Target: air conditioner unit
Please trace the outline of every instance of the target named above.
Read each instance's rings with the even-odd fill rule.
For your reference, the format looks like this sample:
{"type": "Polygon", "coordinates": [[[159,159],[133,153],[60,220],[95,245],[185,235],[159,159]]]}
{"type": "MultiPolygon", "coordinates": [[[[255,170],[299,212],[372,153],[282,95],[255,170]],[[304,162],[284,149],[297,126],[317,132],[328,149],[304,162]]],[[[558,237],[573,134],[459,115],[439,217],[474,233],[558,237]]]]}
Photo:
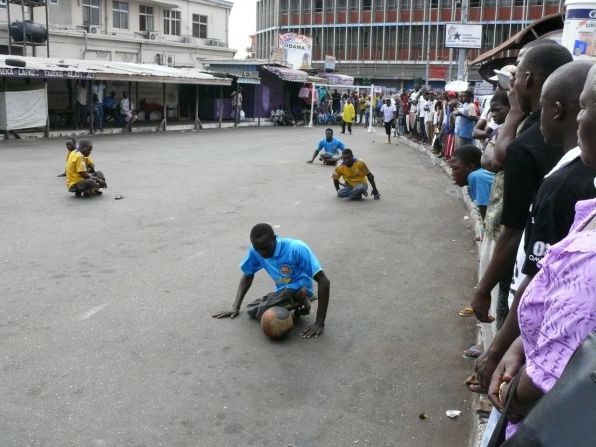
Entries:
{"type": "Polygon", "coordinates": [[[216,39],[207,39],[206,41],[206,45],[211,46],[218,46],[218,40],[216,39]]]}
{"type": "Polygon", "coordinates": [[[174,65],[175,58],[174,55],[170,54],[165,54],[165,53],[161,55],[161,62],[160,60],[161,65],[168,66],[170,67],[174,65]]]}
{"type": "Polygon", "coordinates": [[[147,33],[147,39],[152,40],[157,40],[160,38],[160,34],[157,32],[151,31],[147,33]]]}
{"type": "Polygon", "coordinates": [[[88,28],[88,32],[91,34],[100,34],[102,29],[100,25],[89,25],[88,28]]]}

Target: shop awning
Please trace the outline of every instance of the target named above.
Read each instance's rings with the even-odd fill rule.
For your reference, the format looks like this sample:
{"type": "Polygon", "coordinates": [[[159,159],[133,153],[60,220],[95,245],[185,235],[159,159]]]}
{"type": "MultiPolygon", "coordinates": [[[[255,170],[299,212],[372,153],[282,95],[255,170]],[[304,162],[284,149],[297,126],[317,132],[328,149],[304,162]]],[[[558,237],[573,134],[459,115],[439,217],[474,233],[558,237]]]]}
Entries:
{"type": "Polygon", "coordinates": [[[0,55],[0,75],[9,78],[60,79],[91,79],[109,81],[142,82],[229,86],[233,82],[231,78],[218,77],[190,68],[176,68],[153,64],[141,64],[121,62],[105,61],[25,57],[0,55]],[[19,65],[15,67],[15,62],[19,65]]]}
{"type": "Polygon", "coordinates": [[[268,71],[285,81],[294,82],[302,82],[304,83],[309,82],[309,76],[306,72],[299,70],[289,68],[273,66],[265,65],[264,64],[263,68],[268,71]]]}
{"type": "Polygon", "coordinates": [[[480,55],[471,63],[472,65],[481,63],[495,57],[504,51],[519,49],[528,43],[555,31],[562,30],[564,25],[564,15],[561,13],[556,13],[535,21],[507,40],[498,46],[480,55]]]}
{"type": "Polygon", "coordinates": [[[208,70],[208,72],[214,76],[219,77],[231,77],[236,78],[237,84],[248,84],[259,85],[261,82],[257,72],[246,72],[230,70],[221,71],[213,70],[208,70]]]}
{"type": "Polygon", "coordinates": [[[317,76],[311,75],[309,75],[308,80],[308,82],[312,83],[321,84],[328,84],[328,80],[325,78],[317,76]]]}

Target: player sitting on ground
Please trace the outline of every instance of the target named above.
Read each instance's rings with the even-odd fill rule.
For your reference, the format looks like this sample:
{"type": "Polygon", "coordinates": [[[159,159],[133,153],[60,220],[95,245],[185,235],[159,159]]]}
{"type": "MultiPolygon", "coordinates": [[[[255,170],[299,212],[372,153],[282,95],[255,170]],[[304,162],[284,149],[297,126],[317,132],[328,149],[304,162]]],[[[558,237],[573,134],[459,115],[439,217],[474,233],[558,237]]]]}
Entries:
{"type": "Polygon", "coordinates": [[[381,199],[375,183],[374,178],[364,161],[355,158],[352,153],[351,149],[345,149],[342,153],[342,163],[335,170],[332,176],[338,198],[347,198],[351,200],[359,200],[364,196],[368,196],[368,187],[367,178],[372,187],[372,194],[375,200],[381,199]],[[339,183],[342,176],[346,184],[339,183]]]}
{"type": "Polygon", "coordinates": [[[313,298],[312,278],[318,283],[318,297],[319,301],[315,323],[310,326],[300,334],[304,337],[316,337],[323,333],[329,299],[330,283],[313,252],[304,242],[294,239],[277,237],[272,227],[264,222],[254,226],[251,231],[250,238],[252,246],[240,265],[243,275],[240,281],[235,301],[231,311],[224,311],[211,315],[215,318],[234,318],[238,316],[242,301],[251,286],[256,272],[264,268],[276,284],[276,291],[254,301],[247,306],[247,312],[251,317],[259,319],[268,308],[275,306],[281,306],[295,311],[295,316],[304,315],[310,313],[310,302],[313,298]]]}
{"type": "Polygon", "coordinates": [[[90,156],[93,146],[90,140],[81,140],[79,147],[79,151],[72,151],[67,162],[66,173],[67,187],[69,192],[74,192],[77,197],[87,197],[101,194],[100,188],[107,188],[104,175],[101,171],[95,171],[94,163],[90,156]]]}
{"type": "Polygon", "coordinates": [[[333,131],[330,127],[325,130],[325,138],[320,141],[317,148],[314,151],[312,159],[307,161],[307,163],[313,163],[317,155],[320,154],[319,159],[324,163],[334,165],[340,160],[342,151],[346,148],[343,142],[333,137],[333,131]]]}

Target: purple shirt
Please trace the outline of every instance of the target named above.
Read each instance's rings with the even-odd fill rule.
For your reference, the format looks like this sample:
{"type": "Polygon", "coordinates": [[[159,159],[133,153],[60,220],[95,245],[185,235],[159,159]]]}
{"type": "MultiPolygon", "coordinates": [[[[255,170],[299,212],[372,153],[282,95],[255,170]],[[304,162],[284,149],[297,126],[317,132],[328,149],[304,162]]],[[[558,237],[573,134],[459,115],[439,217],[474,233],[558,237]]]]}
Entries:
{"type": "MultiPolygon", "coordinates": [[[[596,199],[577,202],[574,223],[568,236],[560,242],[550,247],[547,255],[539,264],[541,269],[527,288],[519,304],[518,318],[526,359],[526,372],[533,383],[545,393],[551,390],[562,373],[573,354],[592,330],[596,329],[596,230],[581,231],[589,219],[596,217],[596,199]]],[[[507,430],[507,437],[511,436],[518,428],[511,423],[507,430]]]]}

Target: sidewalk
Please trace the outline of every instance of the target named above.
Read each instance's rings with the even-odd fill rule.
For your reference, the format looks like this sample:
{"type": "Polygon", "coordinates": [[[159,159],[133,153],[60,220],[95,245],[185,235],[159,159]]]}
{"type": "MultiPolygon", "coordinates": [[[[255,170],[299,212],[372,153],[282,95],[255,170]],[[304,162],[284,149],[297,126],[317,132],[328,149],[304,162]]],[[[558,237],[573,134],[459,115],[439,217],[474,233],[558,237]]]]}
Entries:
{"type": "MultiPolygon", "coordinates": [[[[434,155],[429,145],[422,144],[411,140],[403,136],[399,136],[396,141],[400,143],[416,149],[428,155],[432,163],[440,166],[451,179],[451,169],[445,160],[434,155]]],[[[474,413],[473,407],[480,399],[480,394],[470,392],[473,396],[471,400],[471,408],[474,415],[474,429],[470,437],[469,447],[477,447],[480,445],[488,418],[480,416],[474,413]]],[[[475,228],[478,228],[480,224],[479,215],[474,204],[469,195],[464,188],[460,188],[461,198],[465,204],[468,210],[470,218],[475,228]]],[[[480,260],[480,242],[476,242],[477,255],[477,259],[480,260]]],[[[481,342],[480,335],[480,331],[478,330],[478,337],[477,342],[481,342]]]]}

